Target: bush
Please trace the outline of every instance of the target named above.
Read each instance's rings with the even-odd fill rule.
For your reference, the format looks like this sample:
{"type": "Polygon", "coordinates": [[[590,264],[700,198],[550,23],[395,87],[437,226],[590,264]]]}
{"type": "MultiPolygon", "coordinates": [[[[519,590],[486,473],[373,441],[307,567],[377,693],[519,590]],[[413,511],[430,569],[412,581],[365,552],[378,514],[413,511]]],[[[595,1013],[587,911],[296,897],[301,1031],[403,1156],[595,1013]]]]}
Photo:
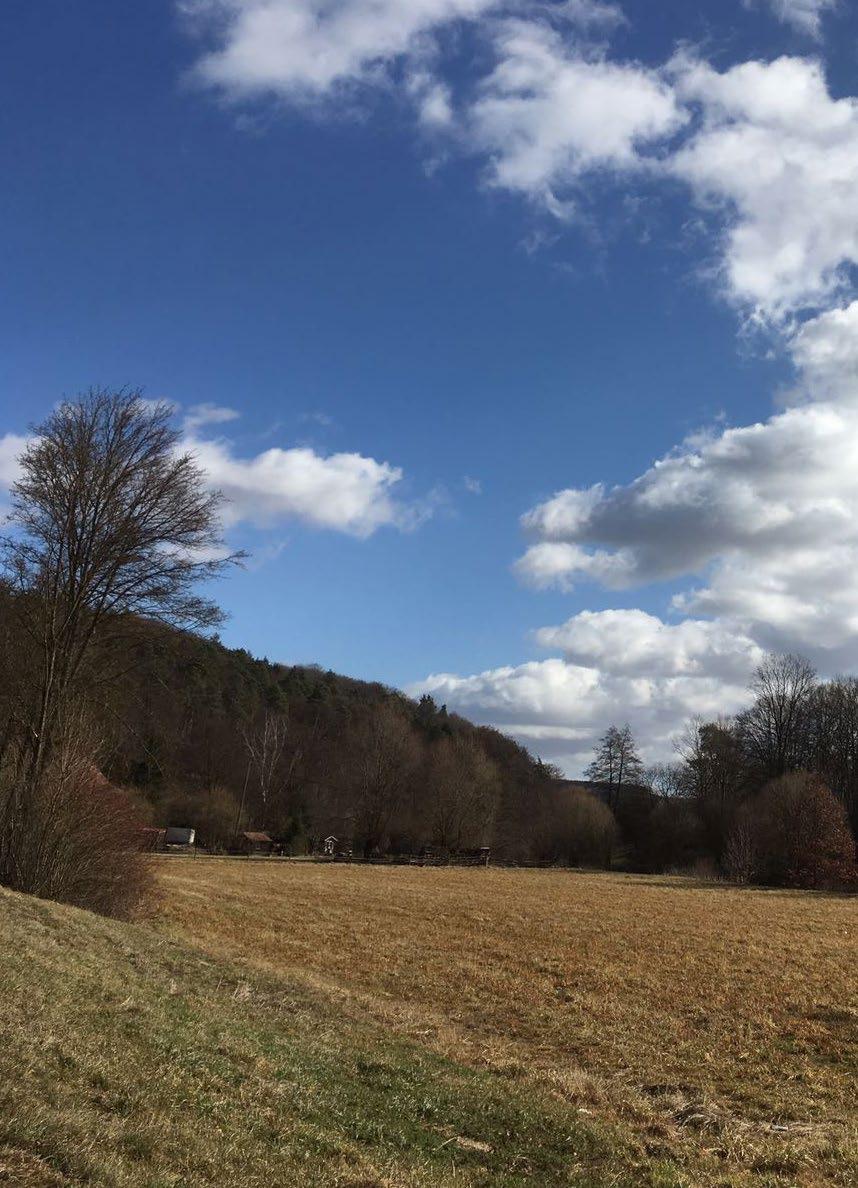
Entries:
{"type": "Polygon", "coordinates": [[[537,860],[567,865],[609,867],[617,838],[617,828],[614,814],[601,800],[585,790],[569,791],[563,788],[557,794],[548,812],[535,848],[537,860]]]}
{"type": "Polygon", "coordinates": [[[758,858],[756,832],[749,813],[741,814],[727,838],[723,859],[724,873],[734,883],[747,884],[753,881],[756,874],[759,860],[758,858]]]}
{"type": "MultiPolygon", "coordinates": [[[[107,916],[129,918],[142,910],[152,892],[153,882],[149,863],[142,851],[143,818],[131,796],[108,783],[89,759],[68,751],[61,751],[49,766],[34,796],[24,805],[14,824],[7,814],[1,827],[5,829],[3,882],[12,889],[85,908],[107,916]]],[[[3,800],[8,806],[12,790],[7,783],[3,800]]]]}
{"type": "Polygon", "coordinates": [[[702,848],[702,840],[700,822],[691,803],[683,798],[672,797],[660,800],[649,815],[646,830],[639,838],[637,847],[639,862],[645,871],[689,870],[699,858],[702,848]]]}
{"type": "Polygon", "coordinates": [[[855,846],[844,807],[817,775],[797,771],[771,782],[739,816],[728,841],[725,862],[727,873],[739,882],[755,881],[772,885],[811,888],[839,887],[853,884],[856,879],[855,846]]]}

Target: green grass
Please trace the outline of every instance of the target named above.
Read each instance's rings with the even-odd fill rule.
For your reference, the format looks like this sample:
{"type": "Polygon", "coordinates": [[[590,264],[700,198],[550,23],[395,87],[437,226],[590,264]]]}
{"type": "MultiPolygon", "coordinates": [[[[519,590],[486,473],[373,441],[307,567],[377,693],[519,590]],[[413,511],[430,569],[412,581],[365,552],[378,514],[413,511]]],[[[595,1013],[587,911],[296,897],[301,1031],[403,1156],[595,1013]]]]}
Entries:
{"type": "Polygon", "coordinates": [[[395,1037],[377,1024],[348,1017],[310,990],[167,940],[145,924],[126,925],[0,890],[0,1183],[23,1188],[76,1185],[142,1186],[154,1188],[346,1185],[356,1188],[387,1185],[592,1186],[683,1185],[672,1163],[650,1163],[570,1105],[395,1037]]]}

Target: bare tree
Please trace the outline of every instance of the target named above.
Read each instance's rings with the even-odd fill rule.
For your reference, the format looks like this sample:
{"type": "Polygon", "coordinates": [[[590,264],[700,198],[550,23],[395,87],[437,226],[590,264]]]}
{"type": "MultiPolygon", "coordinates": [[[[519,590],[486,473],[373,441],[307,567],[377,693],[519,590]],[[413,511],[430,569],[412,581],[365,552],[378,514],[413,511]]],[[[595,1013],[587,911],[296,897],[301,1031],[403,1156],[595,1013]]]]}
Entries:
{"type": "Polygon", "coordinates": [[[646,768],[644,772],[644,782],[658,795],[666,799],[685,796],[687,792],[687,781],[683,765],[679,763],[655,763],[646,768]]]}
{"type": "Polygon", "coordinates": [[[476,743],[468,737],[459,735],[449,739],[444,737],[435,743],[431,753],[426,790],[429,813],[429,824],[433,842],[445,850],[456,850],[483,844],[489,835],[498,783],[496,767],[476,743]]]}
{"type": "Polygon", "coordinates": [[[409,722],[392,704],[382,704],[355,730],[350,750],[346,778],[351,787],[356,839],[367,859],[381,846],[397,813],[402,807],[419,759],[419,748],[409,722]]]}
{"type": "Polygon", "coordinates": [[[638,753],[630,727],[627,723],[621,728],[612,725],[601,739],[594,758],[585,773],[588,780],[609,785],[609,807],[616,809],[620,796],[620,789],[625,785],[641,782],[644,777],[643,765],[638,753]]]}
{"type": "MultiPolygon", "coordinates": [[[[261,823],[264,828],[267,823],[268,808],[287,737],[287,727],[285,717],[274,710],[267,710],[261,721],[254,727],[244,729],[242,733],[249,760],[249,770],[255,771],[261,802],[261,823]]],[[[244,806],[242,796],[242,804],[239,813],[239,819],[244,806]]]]}
{"type": "Polygon", "coordinates": [[[812,666],[803,658],[792,654],[768,656],[758,668],[751,685],[751,690],[755,697],[754,704],[737,719],[745,750],[761,778],[774,778],[801,767],[806,760],[807,717],[816,685],[816,675],[812,666]]]}
{"type": "Polygon", "coordinates": [[[13,710],[15,744],[10,794],[0,833],[0,879],[26,889],[26,873],[19,869],[20,840],[27,816],[71,708],[116,674],[110,648],[141,617],[181,627],[209,627],[221,617],[214,604],[196,591],[200,580],[217,575],[231,558],[224,556],[220,534],[221,495],[210,490],[192,456],[179,450],[179,435],[171,423],[172,410],[165,404],[149,404],[135,391],[92,390],[80,398],[62,403],[34,432],[20,460],[20,477],[12,488],[10,531],[3,543],[3,574],[22,644],[28,651],[27,679],[20,682],[13,710]]]}
{"type": "Polygon", "coordinates": [[[734,722],[728,719],[706,722],[697,717],[688,723],[676,746],[680,758],[685,788],[696,803],[697,811],[705,832],[708,848],[717,859],[721,859],[737,811],[748,790],[747,765],[741,733],[734,722]]]}
{"type": "Polygon", "coordinates": [[[811,700],[807,716],[809,763],[811,769],[818,772],[835,794],[841,799],[849,815],[854,833],[858,836],[858,678],[841,676],[817,687],[811,700]]]}
{"type": "Polygon", "coordinates": [[[807,887],[854,886],[856,881],[855,846],[843,805],[815,774],[796,770],[769,783],[754,801],[745,808],[743,824],[749,829],[754,858],[753,877],[768,884],[807,887]]]}

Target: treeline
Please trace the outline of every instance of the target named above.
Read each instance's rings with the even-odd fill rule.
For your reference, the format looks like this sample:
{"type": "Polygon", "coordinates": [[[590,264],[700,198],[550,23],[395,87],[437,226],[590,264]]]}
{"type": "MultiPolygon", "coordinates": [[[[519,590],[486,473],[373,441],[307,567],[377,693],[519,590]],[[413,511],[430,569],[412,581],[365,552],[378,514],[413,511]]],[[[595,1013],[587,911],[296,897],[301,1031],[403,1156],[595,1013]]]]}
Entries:
{"type": "Polygon", "coordinates": [[[615,828],[611,811],[589,792],[570,793],[558,783],[556,772],[499,731],[474,725],[425,696],[416,702],[395,690],[312,667],[273,664],[199,636],[144,627],[128,653],[126,678],[114,685],[98,716],[107,726],[102,768],[113,783],[134,790],[152,823],[194,826],[203,845],[215,850],[227,850],[243,830],[264,830],[292,854],[312,851],[331,833],[360,857],[388,854],[417,854],[429,848],[437,857],[490,847],[494,855],[510,861],[574,860],[603,863],[612,850],[615,828]]]}
{"type": "MultiPolygon", "coordinates": [[[[644,870],[703,869],[737,881],[800,886],[848,886],[855,882],[855,836],[858,829],[858,679],[849,676],[821,682],[808,662],[795,655],[772,655],[760,665],[751,684],[749,708],[732,718],[690,722],[677,744],[677,761],[652,767],[645,774],[632,744],[626,768],[653,790],[648,803],[632,796],[633,810],[626,809],[625,830],[631,863],[644,870]]],[[[626,751],[631,736],[615,729],[604,738],[593,769],[605,770],[607,752],[619,750],[618,736],[624,734],[626,751]]]]}
{"type": "Polygon", "coordinates": [[[424,696],[418,703],[391,689],[311,668],[273,665],[195,636],[157,632],[137,643],[128,681],[113,693],[114,723],[105,771],[115,783],[139,790],[154,822],[194,825],[204,845],[226,850],[242,829],[265,829],[293,854],[315,850],[330,832],[359,856],[416,854],[430,849],[437,857],[490,847],[495,858],[509,861],[620,867],[644,871],[695,870],[744,882],[813,886],[847,885],[854,877],[854,832],[858,819],[858,680],[847,677],[821,683],[805,660],[792,656],[769,656],[753,679],[750,708],[732,719],[690,722],[677,746],[677,761],[645,769],[628,727],[608,729],[583,782],[567,781],[501,732],[474,725],[424,696]]]}

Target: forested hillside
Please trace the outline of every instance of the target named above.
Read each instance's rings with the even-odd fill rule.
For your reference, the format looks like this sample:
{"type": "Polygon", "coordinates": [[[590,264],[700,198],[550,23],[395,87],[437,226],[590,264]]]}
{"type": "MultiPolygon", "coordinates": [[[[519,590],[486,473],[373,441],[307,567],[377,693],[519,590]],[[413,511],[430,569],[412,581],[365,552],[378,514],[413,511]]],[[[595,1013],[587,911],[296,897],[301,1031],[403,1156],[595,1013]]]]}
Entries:
{"type": "MultiPolygon", "coordinates": [[[[146,625],[126,651],[125,674],[101,704],[98,715],[105,729],[102,768],[113,783],[135,789],[154,823],[194,825],[205,845],[227,847],[240,829],[264,829],[299,853],[330,831],[353,844],[356,852],[417,852],[426,846],[454,852],[488,845],[510,859],[550,858],[559,827],[557,815],[570,798],[552,770],[534,759],[521,746],[493,729],[475,726],[424,696],[418,703],[392,689],[311,667],[274,664],[200,636],[146,625]]],[[[603,854],[592,848],[611,838],[611,811],[581,792],[590,822],[585,858],[598,862],[603,854]]]]}

